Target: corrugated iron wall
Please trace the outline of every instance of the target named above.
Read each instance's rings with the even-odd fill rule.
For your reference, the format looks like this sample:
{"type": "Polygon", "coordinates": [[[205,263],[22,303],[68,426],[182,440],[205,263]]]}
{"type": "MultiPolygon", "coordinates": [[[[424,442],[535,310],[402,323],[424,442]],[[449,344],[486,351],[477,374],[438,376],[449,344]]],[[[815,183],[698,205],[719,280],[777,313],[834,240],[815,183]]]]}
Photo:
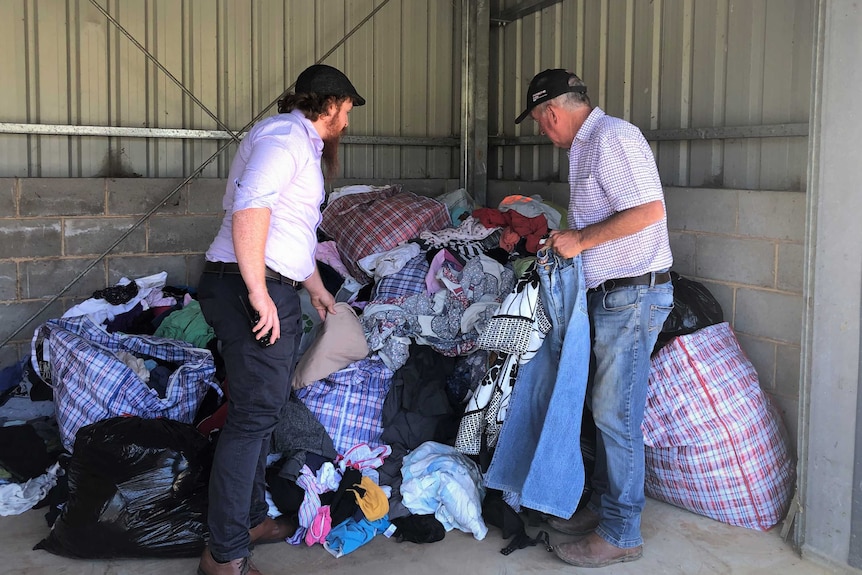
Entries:
{"type": "MultiPolygon", "coordinates": [[[[384,0],[97,0],[99,4],[231,130],[241,129],[288,86],[300,71],[320,58],[384,0]]],[[[0,76],[7,79],[4,97],[0,99],[0,122],[71,125],[203,129],[222,128],[143,54],[127,37],[87,0],[3,0],[0,22],[0,76]]],[[[351,135],[446,137],[459,132],[460,56],[458,23],[459,1],[391,0],[324,62],[345,70],[369,104],[351,113],[351,135]]],[[[0,134],[0,176],[47,177],[139,176],[172,177],[189,175],[224,142],[205,140],[0,134]]],[[[344,177],[404,178],[457,178],[458,157],[451,147],[413,147],[350,145],[343,150],[344,177]]],[[[209,177],[225,177],[232,154],[231,147],[202,173],[209,177]]]]}
{"type": "MultiPolygon", "coordinates": [[[[514,126],[530,77],[546,67],[566,67],[580,74],[589,86],[594,103],[648,131],[686,128],[751,127],[808,122],[813,14],[809,0],[564,0],[509,23],[493,22],[490,40],[490,135],[517,136],[536,134],[532,122],[514,126]]],[[[300,70],[321,57],[383,0],[96,0],[226,126],[237,131],[280,94],[300,70]]],[[[198,129],[219,129],[218,124],[186,95],[87,0],[4,0],[0,29],[0,74],[11,81],[0,101],[0,122],[198,129]]],[[[351,135],[444,137],[460,133],[460,0],[391,0],[325,61],[346,71],[370,103],[351,114],[351,135]]],[[[222,142],[205,140],[0,134],[0,177],[186,176],[217,150],[222,142]]],[[[666,185],[789,190],[804,189],[807,137],[663,140],[653,144],[666,185]]],[[[353,144],[344,147],[344,178],[457,178],[459,153],[452,148],[353,144]]],[[[548,145],[492,146],[489,155],[489,178],[509,180],[566,180],[566,156],[548,145]]],[[[231,148],[202,172],[205,177],[225,177],[231,155],[231,148]]],[[[521,0],[499,0],[491,4],[492,17],[525,3],[521,0]]]]}
{"type": "MultiPolygon", "coordinates": [[[[752,127],[808,123],[814,3],[807,0],[566,0],[510,23],[498,22],[491,32],[491,85],[500,87],[490,102],[490,133],[506,136],[537,135],[533,121],[516,126],[513,120],[523,108],[527,84],[534,74],[546,68],[567,68],[579,74],[589,86],[592,102],[610,114],[628,119],[645,131],[689,128],[752,127]]],[[[782,190],[804,190],[808,144],[806,136],[662,141],[653,144],[665,185],[782,190]]],[[[489,177],[508,180],[567,180],[565,155],[548,145],[495,147],[490,150],[489,177]]],[[[524,3],[520,0],[499,0],[492,12],[498,14],[524,3]]]]}

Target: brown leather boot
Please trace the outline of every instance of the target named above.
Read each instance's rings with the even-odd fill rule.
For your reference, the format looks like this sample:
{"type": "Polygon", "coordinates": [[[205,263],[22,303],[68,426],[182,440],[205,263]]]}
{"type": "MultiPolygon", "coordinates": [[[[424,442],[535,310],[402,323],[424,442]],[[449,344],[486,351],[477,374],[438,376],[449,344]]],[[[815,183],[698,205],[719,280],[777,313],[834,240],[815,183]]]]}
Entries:
{"type": "Polygon", "coordinates": [[[226,563],[219,563],[213,558],[208,546],[202,554],[197,571],[197,575],[263,575],[253,564],[250,557],[235,559],[226,563]]]}
{"type": "Polygon", "coordinates": [[[274,519],[267,517],[258,525],[249,530],[250,541],[250,545],[283,542],[295,533],[297,526],[293,523],[282,518],[274,519]]]}
{"type": "Polygon", "coordinates": [[[643,545],[631,548],[620,548],[608,542],[596,533],[594,532],[582,538],[571,542],[558,545],[553,548],[558,557],[568,564],[579,567],[595,568],[602,567],[617,563],[634,561],[642,557],[643,545]]]}
{"type": "Polygon", "coordinates": [[[555,517],[550,517],[547,521],[549,526],[558,531],[569,535],[582,536],[591,533],[598,527],[600,519],[599,515],[588,508],[584,507],[567,520],[555,517]]]}

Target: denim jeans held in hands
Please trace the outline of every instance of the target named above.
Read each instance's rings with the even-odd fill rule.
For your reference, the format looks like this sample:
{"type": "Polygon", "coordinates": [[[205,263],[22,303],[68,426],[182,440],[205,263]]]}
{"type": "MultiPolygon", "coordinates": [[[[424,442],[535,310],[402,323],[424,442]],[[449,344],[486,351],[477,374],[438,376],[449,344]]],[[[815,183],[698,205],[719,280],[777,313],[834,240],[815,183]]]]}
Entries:
{"type": "Polygon", "coordinates": [[[619,287],[606,291],[599,290],[588,294],[588,308],[593,337],[592,344],[593,363],[587,398],[597,427],[596,466],[592,482],[594,490],[590,506],[601,518],[597,533],[615,546],[625,548],[641,545],[640,519],[645,502],[644,489],[644,447],[641,426],[643,421],[650,366],[650,356],[662,326],[673,305],[673,287],[671,282],[652,286],[644,285],[619,287]]]}
{"type": "Polygon", "coordinates": [[[583,492],[584,471],[580,445],[580,424],[587,384],[589,361],[589,322],[587,317],[586,294],[581,258],[561,258],[546,250],[540,250],[537,259],[542,304],[552,327],[535,356],[520,369],[495,454],[485,478],[485,486],[521,494],[521,505],[567,519],[575,510],[583,492]]]}

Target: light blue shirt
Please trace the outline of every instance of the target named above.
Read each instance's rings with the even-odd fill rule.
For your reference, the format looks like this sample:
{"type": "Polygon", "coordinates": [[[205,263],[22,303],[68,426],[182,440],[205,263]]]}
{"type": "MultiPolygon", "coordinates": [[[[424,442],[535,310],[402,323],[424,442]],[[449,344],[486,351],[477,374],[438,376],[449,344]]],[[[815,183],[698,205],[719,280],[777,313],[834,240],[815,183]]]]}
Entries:
{"type": "Polygon", "coordinates": [[[323,142],[313,125],[300,111],[296,110],[287,114],[279,114],[257,123],[242,141],[231,166],[223,202],[225,216],[218,233],[206,253],[207,261],[237,262],[232,237],[232,217],[235,212],[250,208],[267,208],[271,210],[271,220],[265,250],[265,260],[267,267],[289,278],[300,281],[308,279],[314,271],[317,242],[316,231],[321,219],[320,207],[325,197],[324,182],[320,164],[323,142]]]}

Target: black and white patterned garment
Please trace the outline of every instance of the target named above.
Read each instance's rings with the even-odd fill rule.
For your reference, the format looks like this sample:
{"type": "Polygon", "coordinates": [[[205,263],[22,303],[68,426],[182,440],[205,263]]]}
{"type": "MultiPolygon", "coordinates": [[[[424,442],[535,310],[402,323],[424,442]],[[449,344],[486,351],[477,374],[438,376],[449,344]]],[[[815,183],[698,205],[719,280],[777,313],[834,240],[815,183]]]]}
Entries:
{"type": "Polygon", "coordinates": [[[467,455],[477,455],[481,452],[483,436],[488,449],[494,449],[504,420],[505,410],[518,373],[519,366],[516,355],[500,353],[482,379],[471,399],[460,423],[454,446],[458,451],[467,455]]]}
{"type": "Polygon", "coordinates": [[[501,228],[486,228],[476,219],[470,216],[456,228],[448,228],[436,231],[421,232],[419,238],[426,249],[437,248],[444,248],[455,254],[460,255],[463,260],[467,260],[478,255],[483,254],[494,248],[499,247],[500,239],[502,232],[501,228]]]}
{"type": "MultiPolygon", "coordinates": [[[[507,412],[512,390],[517,379],[519,368],[535,356],[551,326],[545,314],[539,295],[539,283],[534,262],[524,275],[518,281],[512,293],[519,299],[533,303],[521,306],[516,303],[506,310],[510,312],[520,309],[522,313],[528,311],[533,315],[529,319],[531,327],[528,345],[518,353],[506,353],[499,350],[508,347],[503,341],[496,343],[489,341],[481,347],[496,349],[498,353],[497,359],[487,372],[470,400],[460,423],[454,447],[460,452],[469,455],[478,455],[481,451],[483,440],[489,449],[494,449],[507,412]]],[[[518,325],[525,318],[510,316],[513,321],[512,325],[518,325]]],[[[503,329],[496,334],[503,339],[507,339],[503,329]]]]}

